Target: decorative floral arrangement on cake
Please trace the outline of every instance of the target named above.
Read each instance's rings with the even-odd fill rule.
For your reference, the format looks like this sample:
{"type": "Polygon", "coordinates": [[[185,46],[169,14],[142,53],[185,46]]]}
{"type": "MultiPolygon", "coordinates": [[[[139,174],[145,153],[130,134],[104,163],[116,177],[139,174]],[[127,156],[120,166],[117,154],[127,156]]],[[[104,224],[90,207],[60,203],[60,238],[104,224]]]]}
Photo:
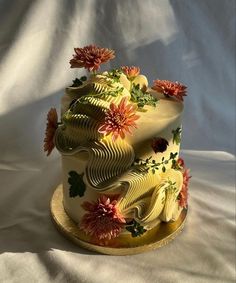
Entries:
{"type": "MultiPolygon", "coordinates": [[[[135,66],[123,66],[119,68],[106,73],[107,77],[115,81],[120,79],[121,74],[124,73],[130,82],[131,90],[131,97],[130,101],[133,103],[128,103],[128,99],[124,98],[117,107],[114,103],[110,103],[110,107],[105,114],[105,118],[103,124],[99,127],[98,131],[106,135],[111,134],[115,140],[119,136],[125,139],[125,133],[131,133],[131,129],[136,127],[135,121],[140,117],[136,114],[137,108],[143,108],[144,105],[151,105],[155,106],[157,102],[157,99],[153,97],[148,93],[146,91],[146,86],[142,76],[139,77],[140,72],[140,68],[135,66]],[[136,84],[134,78],[138,78],[136,84]]],[[[75,53],[70,61],[71,68],[84,68],[93,73],[90,76],[96,76],[101,64],[108,62],[110,60],[115,58],[114,51],[106,48],[101,48],[94,45],[90,45],[83,48],[74,48],[75,53]]],[[[173,97],[179,100],[183,101],[183,97],[186,96],[186,86],[178,82],[173,82],[166,80],[155,80],[152,88],[168,97],[173,97]]],[[[55,108],[51,108],[47,118],[48,122],[46,130],[44,149],[47,153],[48,156],[54,147],[54,134],[58,124],[57,117],[57,113],[55,108]]],[[[73,83],[72,87],[81,86],[87,79],[86,75],[80,78],[81,79],[76,78],[73,83]]],[[[117,89],[107,94],[109,95],[116,95],[123,90],[121,89],[117,89]]],[[[97,80],[97,83],[102,85],[102,80],[97,80]]]]}
{"type": "MultiPolygon", "coordinates": [[[[74,79],[72,86],[68,89],[67,108],[61,114],[60,120],[55,108],[51,108],[47,116],[47,123],[44,144],[44,151],[50,155],[55,145],[64,151],[71,151],[88,140],[105,141],[111,139],[114,144],[120,143],[130,135],[134,135],[137,128],[137,122],[148,107],[158,107],[158,98],[151,93],[153,91],[163,95],[166,99],[173,99],[182,103],[186,93],[186,86],[178,82],[173,82],[166,80],[155,79],[150,89],[146,77],[140,74],[140,68],[136,66],[125,66],[99,73],[100,66],[115,58],[115,52],[107,48],[101,48],[95,45],[90,45],[83,48],[75,48],[73,57],[70,61],[71,68],[85,68],[90,75],[74,79]],[[81,131],[81,136],[74,126],[80,118],[84,125],[88,125],[88,131],[81,131]],[[63,134],[56,142],[55,135],[59,126],[67,128],[63,133],[59,132],[59,136],[63,134]],[[87,111],[92,118],[88,120],[87,111]],[[76,135],[76,140],[71,134],[76,135]]],[[[122,230],[126,229],[133,237],[141,236],[147,231],[140,220],[124,216],[119,204],[120,196],[112,196],[101,193],[99,198],[95,201],[86,201],[81,205],[85,212],[80,225],[80,229],[93,238],[100,240],[108,240],[118,237],[122,230]]],[[[145,160],[137,156],[128,166],[133,168],[142,174],[166,174],[166,167],[181,172],[183,181],[181,191],[175,196],[180,208],[187,208],[189,171],[185,166],[183,159],[178,158],[178,152],[171,152],[168,159],[163,157],[158,163],[154,157],[167,151],[170,141],[161,136],[151,138],[150,149],[154,154],[145,160]]],[[[83,197],[86,187],[83,176],[71,170],[68,179],[70,186],[70,197],[83,197]]],[[[181,138],[181,126],[171,131],[173,144],[179,145],[181,138]]],[[[168,179],[162,192],[175,191],[175,183],[168,179]]]]}

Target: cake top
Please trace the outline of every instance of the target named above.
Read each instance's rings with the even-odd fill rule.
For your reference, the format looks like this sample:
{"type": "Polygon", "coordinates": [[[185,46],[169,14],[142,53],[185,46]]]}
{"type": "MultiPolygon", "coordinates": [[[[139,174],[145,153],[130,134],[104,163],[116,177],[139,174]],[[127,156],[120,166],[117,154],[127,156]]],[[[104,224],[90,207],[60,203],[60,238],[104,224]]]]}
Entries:
{"type": "Polygon", "coordinates": [[[132,137],[136,131],[142,132],[145,127],[141,128],[144,121],[153,120],[153,115],[157,115],[159,122],[169,116],[174,116],[181,112],[183,107],[183,100],[186,95],[186,86],[178,82],[157,79],[153,81],[153,85],[149,88],[147,79],[144,75],[140,74],[140,68],[136,66],[122,66],[118,68],[103,72],[99,72],[100,66],[110,60],[115,58],[115,52],[107,48],[102,48],[94,45],[90,45],[83,48],[75,48],[73,57],[70,61],[71,68],[85,68],[89,74],[80,78],[76,78],[71,86],[66,88],[66,93],[62,100],[61,119],[59,123],[57,113],[55,108],[51,108],[48,114],[47,121],[46,136],[44,140],[44,150],[48,156],[56,145],[59,151],[64,152],[72,152],[79,144],[81,145],[91,139],[100,140],[106,138],[110,138],[115,142],[120,139],[126,139],[133,143],[132,137]],[[75,134],[75,123],[77,128],[79,123],[82,128],[80,137],[77,137],[77,142],[73,138],[75,134]],[[67,132],[64,131],[64,125],[67,125],[67,132]]]}

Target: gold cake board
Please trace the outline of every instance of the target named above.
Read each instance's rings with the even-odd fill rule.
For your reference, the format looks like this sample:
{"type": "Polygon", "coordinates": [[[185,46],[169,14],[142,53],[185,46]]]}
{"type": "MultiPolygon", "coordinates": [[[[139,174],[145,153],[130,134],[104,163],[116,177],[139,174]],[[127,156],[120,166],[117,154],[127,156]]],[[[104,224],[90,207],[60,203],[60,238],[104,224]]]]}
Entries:
{"type": "Polygon", "coordinates": [[[142,236],[133,238],[131,235],[122,235],[116,238],[109,241],[109,245],[102,246],[88,241],[92,241],[80,230],[78,226],[66,213],[63,206],[63,194],[62,185],[59,185],[54,192],[51,201],[51,211],[52,217],[58,229],[62,233],[76,244],[86,249],[104,254],[115,255],[127,255],[136,254],[148,251],[159,248],[165,245],[175,238],[183,229],[186,219],[187,214],[187,210],[183,210],[180,216],[177,221],[165,223],[163,222],[156,227],[146,232],[142,236]]]}

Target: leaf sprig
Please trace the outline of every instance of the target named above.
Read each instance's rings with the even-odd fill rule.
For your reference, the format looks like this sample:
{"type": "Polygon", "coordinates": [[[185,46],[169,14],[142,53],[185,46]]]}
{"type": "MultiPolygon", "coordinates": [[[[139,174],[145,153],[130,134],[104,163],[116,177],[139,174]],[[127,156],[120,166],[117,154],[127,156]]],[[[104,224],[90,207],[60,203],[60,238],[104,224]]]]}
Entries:
{"type": "Polygon", "coordinates": [[[177,182],[171,182],[173,181],[169,180],[166,182],[170,185],[166,188],[166,190],[171,191],[175,193],[176,193],[178,189],[177,190],[176,183],[177,182]]]}
{"type": "Polygon", "coordinates": [[[133,84],[131,90],[131,100],[132,102],[137,103],[138,107],[142,109],[145,105],[149,105],[155,107],[156,107],[158,101],[157,98],[153,97],[150,93],[144,91],[140,88],[139,84],[135,85],[136,84],[133,84]]]}
{"type": "Polygon", "coordinates": [[[119,69],[113,69],[109,71],[108,70],[107,77],[113,80],[113,84],[114,82],[118,83],[120,79],[120,77],[122,73],[123,72],[119,69]]]}
{"type": "Polygon", "coordinates": [[[184,168],[181,166],[180,165],[177,161],[178,160],[172,160],[172,167],[170,168],[177,170],[181,170],[184,168]]]}
{"type": "Polygon", "coordinates": [[[152,156],[146,159],[145,160],[140,158],[136,158],[134,162],[134,165],[139,166],[145,167],[146,172],[149,172],[150,169],[154,175],[158,169],[159,170],[161,166],[161,168],[162,172],[166,172],[166,168],[165,165],[166,165],[171,161],[173,166],[173,163],[176,163],[176,158],[178,154],[177,152],[175,153],[173,153],[171,152],[169,157],[170,158],[165,160],[165,159],[163,156],[161,162],[156,162],[156,160],[152,159],[152,156]]]}
{"type": "Polygon", "coordinates": [[[181,134],[182,130],[181,127],[176,128],[178,129],[172,130],[173,137],[173,141],[172,139],[173,143],[175,143],[177,145],[179,145],[181,141],[181,134]]]}
{"type": "Polygon", "coordinates": [[[116,88],[105,92],[101,93],[102,97],[103,95],[107,96],[111,96],[116,97],[123,92],[124,88],[124,87],[117,86],[116,88]]]}

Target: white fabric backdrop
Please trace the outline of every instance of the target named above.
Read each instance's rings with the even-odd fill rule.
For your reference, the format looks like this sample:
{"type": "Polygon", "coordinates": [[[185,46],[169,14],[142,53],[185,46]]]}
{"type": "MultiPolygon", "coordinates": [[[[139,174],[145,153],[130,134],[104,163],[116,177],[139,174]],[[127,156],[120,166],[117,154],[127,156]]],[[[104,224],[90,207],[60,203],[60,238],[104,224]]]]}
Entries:
{"type": "Polygon", "coordinates": [[[1,23],[0,38],[0,178],[1,182],[0,213],[0,282],[135,282],[139,283],[154,282],[234,282],[235,274],[235,126],[235,16],[236,2],[232,0],[148,0],[144,1],[126,0],[96,0],[58,1],[54,0],[16,1],[1,0],[0,5],[0,19],[1,23]],[[42,150],[47,111],[53,106],[59,110],[64,87],[70,85],[74,78],[83,74],[83,70],[73,70],[69,68],[69,61],[73,52],[73,47],[79,47],[93,43],[116,50],[116,59],[111,62],[111,67],[123,65],[137,65],[148,76],[150,85],[155,78],[175,80],[182,82],[188,86],[189,95],[185,100],[185,110],[183,120],[183,154],[192,170],[190,209],[186,229],[173,243],[156,251],[141,255],[122,257],[113,257],[96,255],[78,248],[58,234],[51,222],[49,215],[49,203],[53,190],[60,181],[60,158],[56,151],[47,159],[42,150]]]}

